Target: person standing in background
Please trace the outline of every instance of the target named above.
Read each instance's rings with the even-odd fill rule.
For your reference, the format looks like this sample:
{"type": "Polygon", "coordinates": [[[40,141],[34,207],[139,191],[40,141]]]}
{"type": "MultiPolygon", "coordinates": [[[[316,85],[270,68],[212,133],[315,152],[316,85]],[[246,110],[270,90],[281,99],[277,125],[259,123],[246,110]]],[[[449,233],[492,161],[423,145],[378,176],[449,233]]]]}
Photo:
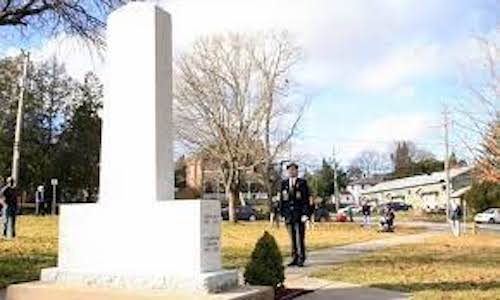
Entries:
{"type": "Polygon", "coordinates": [[[353,215],[353,210],[351,204],[348,208],[348,209],[347,213],[348,211],[349,222],[354,222],[353,215]]]}
{"type": "Polygon", "coordinates": [[[270,219],[271,225],[272,227],[276,226],[276,228],[279,228],[280,223],[280,219],[279,204],[279,197],[278,195],[272,198],[271,206],[270,219]]]}
{"type": "Polygon", "coordinates": [[[44,194],[44,187],[43,185],[39,185],[37,189],[35,194],[36,210],[36,215],[45,215],[46,211],[46,206],[44,194]]]}
{"type": "Polygon", "coordinates": [[[372,226],[371,225],[371,207],[368,203],[368,201],[365,201],[363,204],[362,208],[363,220],[363,226],[368,227],[372,226]]]}
{"type": "Polygon", "coordinates": [[[16,234],[16,216],[18,208],[19,194],[15,185],[13,178],[9,177],[6,181],[6,185],[0,192],[0,199],[3,209],[3,214],[2,212],[4,226],[3,233],[4,237],[9,240],[15,238],[16,234]]]}

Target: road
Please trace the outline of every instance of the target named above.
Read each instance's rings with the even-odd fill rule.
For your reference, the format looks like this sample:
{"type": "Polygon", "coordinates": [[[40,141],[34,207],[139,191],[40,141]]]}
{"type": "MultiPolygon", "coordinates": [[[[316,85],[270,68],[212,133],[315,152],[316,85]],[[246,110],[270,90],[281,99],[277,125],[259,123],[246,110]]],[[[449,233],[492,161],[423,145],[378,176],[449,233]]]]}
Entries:
{"type": "MultiPolygon", "coordinates": [[[[431,222],[421,221],[406,221],[398,222],[397,217],[396,218],[396,223],[395,221],[396,227],[399,223],[399,225],[403,225],[421,227],[425,227],[430,230],[437,231],[447,231],[451,229],[448,223],[431,222]]],[[[500,224],[476,224],[476,230],[479,232],[499,234],[500,236],[500,224]]],[[[362,223],[362,217],[355,217],[354,220],[357,223],[362,223]]],[[[378,223],[378,218],[374,218],[372,221],[372,226],[377,225],[379,224],[374,222],[377,221],[378,223]]],[[[472,226],[468,224],[468,230],[472,230],[472,226]]]]}
{"type": "MultiPolygon", "coordinates": [[[[412,226],[425,227],[430,230],[437,231],[450,231],[450,225],[446,223],[429,222],[419,221],[414,221],[412,222],[408,221],[406,222],[396,222],[396,224],[407,225],[412,226]]],[[[476,230],[479,232],[492,233],[496,234],[500,234],[500,224],[476,224],[476,230]]],[[[468,225],[467,229],[472,231],[472,226],[468,225]]]]}
{"type": "Polygon", "coordinates": [[[500,234],[500,224],[479,224],[477,225],[478,227],[480,232],[487,232],[491,233],[500,234]]]}

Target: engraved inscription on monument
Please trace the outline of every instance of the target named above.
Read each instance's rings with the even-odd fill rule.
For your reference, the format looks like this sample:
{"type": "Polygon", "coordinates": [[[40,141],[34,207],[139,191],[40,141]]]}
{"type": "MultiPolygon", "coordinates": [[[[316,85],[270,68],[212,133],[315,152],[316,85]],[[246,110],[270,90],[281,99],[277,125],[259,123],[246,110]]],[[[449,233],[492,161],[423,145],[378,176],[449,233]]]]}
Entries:
{"type": "Polygon", "coordinates": [[[219,236],[204,236],[203,239],[203,251],[206,252],[218,252],[220,248],[219,243],[220,245],[220,241],[219,236]]]}
{"type": "Polygon", "coordinates": [[[206,225],[210,226],[211,225],[218,225],[220,221],[221,217],[220,215],[214,214],[204,214],[202,218],[203,218],[203,224],[206,225]]]}

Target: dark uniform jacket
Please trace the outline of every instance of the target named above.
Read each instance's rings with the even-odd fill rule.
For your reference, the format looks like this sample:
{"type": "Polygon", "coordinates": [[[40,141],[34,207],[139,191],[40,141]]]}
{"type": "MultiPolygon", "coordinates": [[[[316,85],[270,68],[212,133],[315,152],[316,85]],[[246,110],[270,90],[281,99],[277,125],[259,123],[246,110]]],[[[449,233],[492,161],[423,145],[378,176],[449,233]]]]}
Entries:
{"type": "Polygon", "coordinates": [[[5,201],[6,207],[6,212],[8,215],[15,214],[17,210],[17,198],[18,194],[16,189],[8,186],[3,188],[0,192],[0,197],[3,197],[5,201]]]}
{"type": "Polygon", "coordinates": [[[279,207],[281,216],[285,218],[285,223],[290,223],[301,222],[301,217],[310,215],[309,193],[309,189],[306,180],[300,178],[296,178],[294,186],[290,186],[290,179],[286,179],[282,181],[280,191],[280,207],[279,207]]]}

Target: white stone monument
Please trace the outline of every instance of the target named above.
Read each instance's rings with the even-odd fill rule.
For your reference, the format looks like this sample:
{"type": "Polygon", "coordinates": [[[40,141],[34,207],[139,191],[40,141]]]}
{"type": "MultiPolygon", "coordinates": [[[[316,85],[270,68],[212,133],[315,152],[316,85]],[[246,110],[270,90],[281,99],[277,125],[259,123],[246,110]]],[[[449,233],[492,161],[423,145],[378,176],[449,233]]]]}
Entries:
{"type": "Polygon", "coordinates": [[[237,271],[222,271],[220,252],[220,203],[216,201],[184,200],[174,202],[174,184],[172,104],[172,52],[171,23],[169,14],[154,4],[139,2],[132,2],[112,13],[108,20],[107,78],[105,89],[99,202],[95,204],[65,205],[61,206],[58,267],[42,270],[41,281],[116,288],[180,290],[194,292],[217,292],[236,286],[238,282],[237,271]]]}

